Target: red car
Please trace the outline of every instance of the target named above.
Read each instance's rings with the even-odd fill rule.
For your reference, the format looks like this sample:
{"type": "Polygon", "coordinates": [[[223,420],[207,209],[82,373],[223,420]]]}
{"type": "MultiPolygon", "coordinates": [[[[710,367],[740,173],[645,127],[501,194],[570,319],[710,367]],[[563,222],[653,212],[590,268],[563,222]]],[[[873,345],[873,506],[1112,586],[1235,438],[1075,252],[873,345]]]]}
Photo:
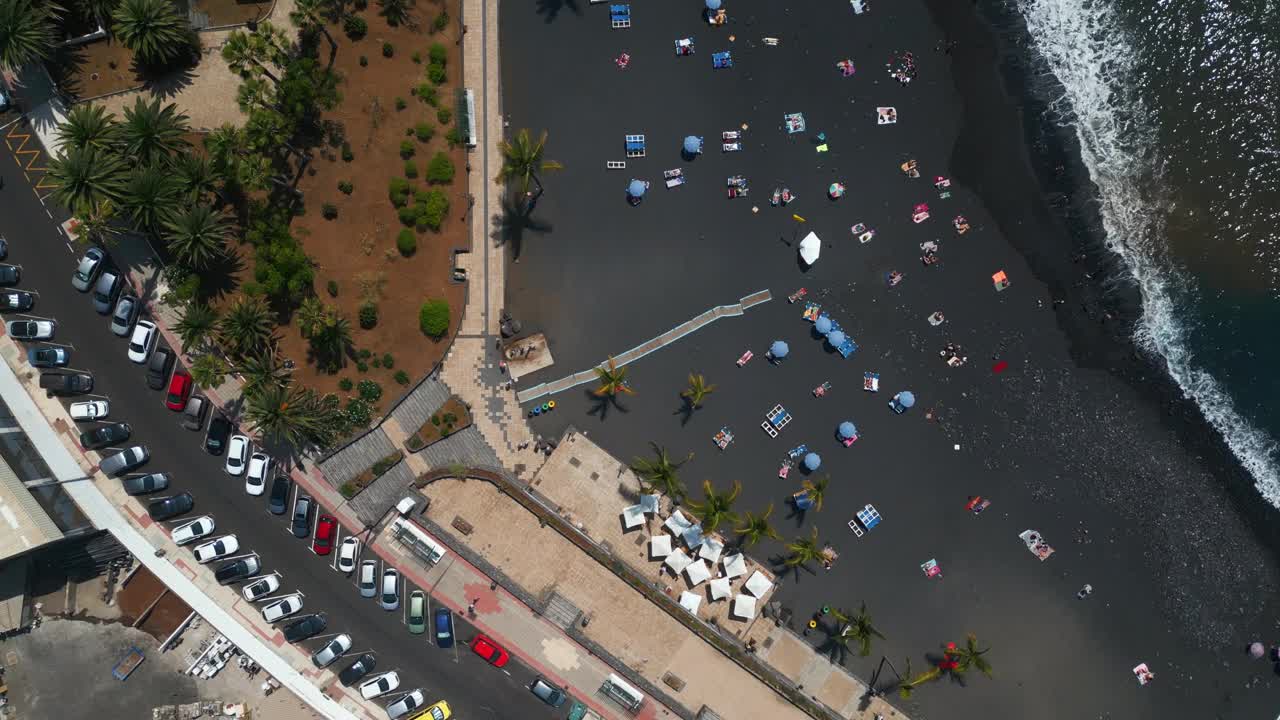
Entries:
{"type": "Polygon", "coordinates": [[[312,545],[313,551],[319,555],[328,555],[331,551],[337,526],[337,523],[334,517],[327,515],[321,515],[318,520],[312,545]]]}
{"type": "Polygon", "coordinates": [[[192,377],[184,371],[179,370],[174,373],[171,379],[166,397],[166,407],[171,410],[181,412],[185,407],[193,388],[192,377]]]}
{"type": "Polygon", "coordinates": [[[469,647],[478,655],[494,666],[500,668],[505,666],[509,660],[509,654],[485,635],[481,634],[476,636],[469,647]]]}

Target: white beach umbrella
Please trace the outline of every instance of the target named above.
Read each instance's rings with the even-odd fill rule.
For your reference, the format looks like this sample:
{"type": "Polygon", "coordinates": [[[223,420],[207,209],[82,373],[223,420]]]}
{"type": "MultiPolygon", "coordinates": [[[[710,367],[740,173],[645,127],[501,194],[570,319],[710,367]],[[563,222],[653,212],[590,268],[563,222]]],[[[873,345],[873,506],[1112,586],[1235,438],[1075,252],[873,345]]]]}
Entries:
{"type": "Polygon", "coordinates": [[[811,265],[819,259],[821,241],[815,233],[809,232],[804,239],[800,242],[799,251],[801,257],[805,263],[811,265]]]}

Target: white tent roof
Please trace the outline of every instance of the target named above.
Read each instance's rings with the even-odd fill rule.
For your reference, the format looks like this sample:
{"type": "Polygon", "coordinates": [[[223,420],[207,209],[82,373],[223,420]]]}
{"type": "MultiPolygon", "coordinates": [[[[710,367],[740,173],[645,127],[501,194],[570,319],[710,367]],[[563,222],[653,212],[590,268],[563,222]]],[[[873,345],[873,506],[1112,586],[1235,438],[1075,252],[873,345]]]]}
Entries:
{"type": "Polygon", "coordinates": [[[801,241],[799,245],[799,252],[801,257],[806,263],[811,265],[818,260],[820,253],[821,242],[817,235],[811,231],[801,241]]]}
{"type": "Polygon", "coordinates": [[[650,557],[653,559],[664,558],[670,555],[672,551],[672,546],[671,537],[667,535],[658,535],[650,538],[650,557]]]}
{"type": "Polygon", "coordinates": [[[643,525],[645,520],[642,505],[634,505],[623,509],[622,514],[622,518],[625,529],[629,530],[643,525]]]}
{"type": "Polygon", "coordinates": [[[677,548],[671,554],[666,557],[664,562],[674,573],[678,574],[682,572],[692,561],[682,549],[677,548]]]}
{"type": "Polygon", "coordinates": [[[658,512],[659,504],[659,495],[641,495],[639,505],[646,514],[655,514],[658,512]]]}
{"type": "Polygon", "coordinates": [[[734,578],[746,574],[746,564],[744,556],[740,553],[725,557],[723,562],[726,578],[734,578]]]}
{"type": "Polygon", "coordinates": [[[754,618],[756,613],[756,598],[747,595],[739,594],[734,599],[732,610],[732,615],[737,618],[744,620],[749,620],[754,618]]]}
{"type": "Polygon", "coordinates": [[[744,590],[759,598],[763,598],[772,588],[772,583],[757,569],[751,576],[744,585],[744,590]]]}
{"type": "Polygon", "coordinates": [[[732,594],[731,587],[731,581],[727,578],[717,578],[710,581],[709,586],[712,600],[720,600],[725,598],[732,594]]]}
{"type": "Polygon", "coordinates": [[[694,524],[689,520],[679,510],[675,510],[663,525],[675,535],[681,535],[694,524]]]}
{"type": "Polygon", "coordinates": [[[689,591],[685,591],[680,594],[679,604],[691,613],[696,615],[703,597],[698,594],[689,591]]]}
{"type": "Polygon", "coordinates": [[[713,537],[706,537],[699,549],[698,555],[713,565],[718,561],[724,546],[722,542],[718,539],[713,537]]]}
{"type": "Polygon", "coordinates": [[[711,573],[705,561],[700,560],[693,561],[686,567],[685,571],[692,586],[696,586],[705,581],[711,578],[711,573]]]}

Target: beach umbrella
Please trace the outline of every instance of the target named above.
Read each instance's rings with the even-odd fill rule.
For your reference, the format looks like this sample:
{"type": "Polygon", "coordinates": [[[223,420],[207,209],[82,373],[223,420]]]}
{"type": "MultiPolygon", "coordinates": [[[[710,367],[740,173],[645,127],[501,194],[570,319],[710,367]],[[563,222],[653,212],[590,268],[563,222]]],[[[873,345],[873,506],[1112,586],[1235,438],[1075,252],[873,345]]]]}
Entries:
{"type": "Polygon", "coordinates": [[[629,195],[635,198],[639,198],[643,196],[646,190],[645,182],[636,179],[631,181],[628,190],[629,195]]]}
{"type": "Polygon", "coordinates": [[[705,5],[707,9],[713,11],[718,10],[721,6],[721,0],[706,0],[705,5]]]}
{"type": "Polygon", "coordinates": [[[805,455],[803,461],[805,468],[810,471],[814,471],[819,468],[821,464],[821,460],[818,454],[810,452],[805,455]]]}
{"type": "Polygon", "coordinates": [[[778,339],[771,344],[770,351],[771,355],[777,358],[784,358],[789,352],[789,347],[787,343],[778,339]]]}
{"type": "Polygon", "coordinates": [[[838,427],[839,436],[843,439],[848,439],[856,436],[856,427],[851,421],[843,421],[838,427]]]}
{"type": "Polygon", "coordinates": [[[838,348],[847,339],[843,331],[835,330],[829,333],[826,337],[828,343],[834,348],[838,348]]]}
{"type": "Polygon", "coordinates": [[[804,239],[800,242],[799,251],[801,257],[805,263],[811,265],[816,262],[820,254],[821,241],[815,233],[809,232],[804,239]]]}
{"type": "Polygon", "coordinates": [[[1249,654],[1254,659],[1261,659],[1265,654],[1265,649],[1262,643],[1258,642],[1254,642],[1249,647],[1249,654]]]}
{"type": "Polygon", "coordinates": [[[898,399],[901,405],[906,408],[910,408],[914,406],[915,400],[913,393],[910,391],[903,391],[898,395],[898,399]]]}
{"type": "Polygon", "coordinates": [[[701,148],[701,142],[699,138],[695,136],[685,136],[683,143],[684,152],[691,155],[700,153],[701,148]]]}
{"type": "Polygon", "coordinates": [[[815,328],[820,335],[827,335],[832,329],[832,322],[830,318],[825,315],[821,315],[815,322],[815,328]]]}
{"type": "Polygon", "coordinates": [[[830,198],[835,199],[841,197],[845,194],[845,186],[839,182],[835,182],[830,185],[828,190],[830,198]]]}

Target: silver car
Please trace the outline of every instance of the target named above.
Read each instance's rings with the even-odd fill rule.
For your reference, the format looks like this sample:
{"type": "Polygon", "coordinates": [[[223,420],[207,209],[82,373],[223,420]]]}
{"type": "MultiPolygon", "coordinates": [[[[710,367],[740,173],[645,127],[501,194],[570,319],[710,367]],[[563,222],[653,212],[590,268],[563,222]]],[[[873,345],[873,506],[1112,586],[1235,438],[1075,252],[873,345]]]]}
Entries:
{"type": "Polygon", "coordinates": [[[383,573],[382,580],[381,594],[379,599],[381,607],[385,610],[390,611],[398,609],[400,602],[400,573],[394,568],[386,568],[383,573]]]}
{"type": "Polygon", "coordinates": [[[146,463],[149,458],[149,451],[147,447],[142,445],[135,445],[105,459],[100,464],[99,469],[105,474],[110,477],[118,476],[134,469],[146,463]]]}
{"type": "Polygon", "coordinates": [[[106,256],[104,251],[96,247],[88,249],[80,260],[73,275],[72,284],[75,289],[81,292],[87,292],[90,288],[101,270],[106,256]]]}
{"type": "Polygon", "coordinates": [[[331,664],[347,652],[352,647],[352,640],[350,635],[346,634],[340,634],[311,656],[312,662],[318,668],[324,668],[331,664]]]}
{"type": "Polygon", "coordinates": [[[143,475],[130,477],[122,479],[122,485],[128,495],[142,495],[167,489],[170,483],[170,476],[166,473],[152,473],[143,475]]]}
{"type": "Polygon", "coordinates": [[[370,598],[377,596],[377,562],[372,560],[366,560],[361,563],[358,578],[358,584],[361,597],[370,598]]]}
{"type": "Polygon", "coordinates": [[[107,270],[100,275],[92,294],[93,305],[96,312],[102,315],[107,315],[111,312],[122,283],[121,274],[116,270],[107,270]]]}
{"type": "Polygon", "coordinates": [[[112,332],[119,337],[128,337],[137,319],[141,305],[137,297],[131,294],[124,294],[117,301],[110,325],[112,332]]]}

